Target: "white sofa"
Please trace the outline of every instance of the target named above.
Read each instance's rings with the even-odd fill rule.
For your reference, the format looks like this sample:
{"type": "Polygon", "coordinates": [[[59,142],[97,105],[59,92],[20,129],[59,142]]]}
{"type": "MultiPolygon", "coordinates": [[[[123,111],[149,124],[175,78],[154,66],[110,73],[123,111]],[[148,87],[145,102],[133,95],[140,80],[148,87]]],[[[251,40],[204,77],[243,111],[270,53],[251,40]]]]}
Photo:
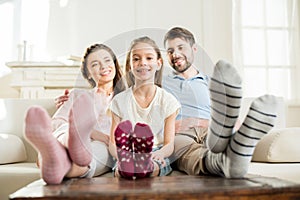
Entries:
{"type": "Polygon", "coordinates": [[[40,170],[36,167],[36,163],[37,154],[30,144],[25,141],[23,135],[24,121],[25,113],[28,107],[32,105],[40,105],[47,109],[50,114],[54,113],[55,110],[54,101],[49,99],[38,100],[20,99],[0,99],[0,199],[3,200],[8,199],[8,195],[11,193],[35,180],[40,179],[40,170]]]}
{"type": "MultiPolygon", "coordinates": [[[[38,100],[20,99],[0,99],[0,199],[7,199],[9,194],[13,193],[20,188],[35,180],[40,179],[40,172],[35,163],[37,155],[36,151],[25,141],[23,136],[24,120],[25,113],[28,107],[32,105],[40,105],[47,109],[51,116],[55,111],[53,99],[42,99],[38,100]]],[[[256,148],[252,162],[249,169],[249,175],[254,174],[276,177],[296,182],[300,184],[300,163],[295,163],[300,161],[300,145],[296,144],[300,138],[300,128],[283,128],[285,123],[284,119],[284,103],[282,100],[282,105],[277,122],[276,126],[272,132],[263,138],[256,148]]],[[[250,101],[248,100],[243,103],[242,116],[244,116],[250,101]]],[[[173,175],[179,174],[176,171],[173,175]]]]}

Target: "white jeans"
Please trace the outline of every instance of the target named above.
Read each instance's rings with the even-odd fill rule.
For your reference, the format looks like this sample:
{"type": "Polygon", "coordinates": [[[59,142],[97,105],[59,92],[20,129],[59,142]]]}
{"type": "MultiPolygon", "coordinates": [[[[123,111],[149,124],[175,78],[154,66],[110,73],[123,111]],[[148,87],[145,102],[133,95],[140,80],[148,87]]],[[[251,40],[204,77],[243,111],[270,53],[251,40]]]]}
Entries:
{"type": "MultiPolygon", "coordinates": [[[[85,177],[90,178],[92,177],[101,175],[107,172],[111,171],[111,170],[113,166],[113,160],[110,154],[107,146],[105,143],[98,141],[91,141],[91,148],[93,157],[91,162],[89,166],[90,168],[85,174],[80,177],[85,177]]],[[[64,145],[65,146],[67,135],[69,129],[69,125],[70,124],[66,123],[61,125],[58,129],[53,132],[54,137],[56,137],[58,141],[64,145]]]]}

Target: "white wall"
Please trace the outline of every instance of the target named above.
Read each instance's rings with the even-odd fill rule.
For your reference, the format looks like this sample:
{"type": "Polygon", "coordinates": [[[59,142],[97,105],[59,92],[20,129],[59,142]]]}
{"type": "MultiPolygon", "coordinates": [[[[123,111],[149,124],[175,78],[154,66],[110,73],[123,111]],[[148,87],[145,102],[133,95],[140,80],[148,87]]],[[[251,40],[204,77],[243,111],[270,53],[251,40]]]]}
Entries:
{"type": "Polygon", "coordinates": [[[157,42],[160,43],[164,32],[170,28],[176,26],[181,26],[185,27],[193,32],[197,41],[208,53],[214,62],[221,58],[232,61],[231,46],[231,0],[162,0],[108,0],[87,0],[69,0],[68,5],[62,9],[57,1],[50,1],[50,13],[48,37],[48,52],[53,58],[72,54],[81,56],[86,48],[91,44],[97,42],[106,42],[117,37],[121,34],[139,29],[155,29],[162,33],[157,42]]]}
{"type": "MultiPolygon", "coordinates": [[[[105,43],[112,47],[117,55],[124,55],[132,39],[140,35],[148,35],[154,39],[162,47],[163,36],[168,29],[175,26],[182,26],[194,33],[197,42],[202,49],[199,52],[199,58],[196,58],[197,64],[201,67],[205,65],[209,66],[221,58],[232,61],[231,32],[231,0],[158,0],[69,0],[67,6],[61,8],[58,0],[49,0],[49,19],[48,24],[46,52],[53,61],[62,56],[66,57],[71,55],[82,56],[87,47],[96,42],[105,43]]],[[[2,89],[4,84],[6,89],[0,90],[0,96],[6,96],[11,90],[7,82],[8,78],[0,78],[0,84],[2,89]]]]}
{"type": "Polygon", "coordinates": [[[215,64],[219,59],[224,59],[232,63],[233,62],[232,39],[232,0],[204,0],[203,3],[203,45],[207,52],[210,56],[215,64]]]}
{"type": "Polygon", "coordinates": [[[103,42],[117,34],[134,29],[135,25],[134,19],[135,13],[135,0],[125,0],[127,1],[117,0],[102,1],[96,0],[69,0],[67,6],[63,8],[60,7],[58,1],[50,1],[50,12],[48,38],[48,53],[54,58],[58,56],[63,56],[71,54],[81,56],[86,48],[91,44],[97,42],[103,42]]]}

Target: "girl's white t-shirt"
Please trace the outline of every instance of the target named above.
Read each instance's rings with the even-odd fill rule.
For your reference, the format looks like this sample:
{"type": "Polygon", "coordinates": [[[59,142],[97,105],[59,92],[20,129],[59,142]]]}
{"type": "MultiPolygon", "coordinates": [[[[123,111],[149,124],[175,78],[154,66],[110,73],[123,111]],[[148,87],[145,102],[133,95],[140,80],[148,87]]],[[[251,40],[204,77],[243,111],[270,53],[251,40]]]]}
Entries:
{"type": "Polygon", "coordinates": [[[134,96],[132,87],[120,93],[114,97],[109,108],[109,110],[121,118],[121,121],[130,120],[134,127],[137,122],[148,124],[153,132],[154,138],[154,148],[159,147],[163,145],[164,139],[164,125],[165,119],[175,112],[177,115],[181,105],[174,96],[163,89],[156,86],[157,87],[155,95],[152,101],[148,107],[144,108],[140,107],[136,100],[134,96]]]}

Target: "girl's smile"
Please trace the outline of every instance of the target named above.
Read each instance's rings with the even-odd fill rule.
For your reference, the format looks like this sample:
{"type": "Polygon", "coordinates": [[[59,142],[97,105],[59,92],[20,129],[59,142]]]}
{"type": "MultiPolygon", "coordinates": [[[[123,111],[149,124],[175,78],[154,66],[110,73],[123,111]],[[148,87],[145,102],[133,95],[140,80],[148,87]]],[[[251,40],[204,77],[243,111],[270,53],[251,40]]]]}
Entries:
{"type": "Polygon", "coordinates": [[[131,67],[132,71],[134,74],[136,79],[138,79],[141,81],[153,81],[154,79],[155,73],[160,67],[160,63],[159,59],[158,59],[155,51],[151,45],[144,43],[140,43],[136,45],[135,45],[131,52],[131,67]]]}
{"type": "Polygon", "coordinates": [[[138,68],[135,70],[139,73],[145,73],[151,71],[151,68],[139,67],[141,68],[138,68]]]}

